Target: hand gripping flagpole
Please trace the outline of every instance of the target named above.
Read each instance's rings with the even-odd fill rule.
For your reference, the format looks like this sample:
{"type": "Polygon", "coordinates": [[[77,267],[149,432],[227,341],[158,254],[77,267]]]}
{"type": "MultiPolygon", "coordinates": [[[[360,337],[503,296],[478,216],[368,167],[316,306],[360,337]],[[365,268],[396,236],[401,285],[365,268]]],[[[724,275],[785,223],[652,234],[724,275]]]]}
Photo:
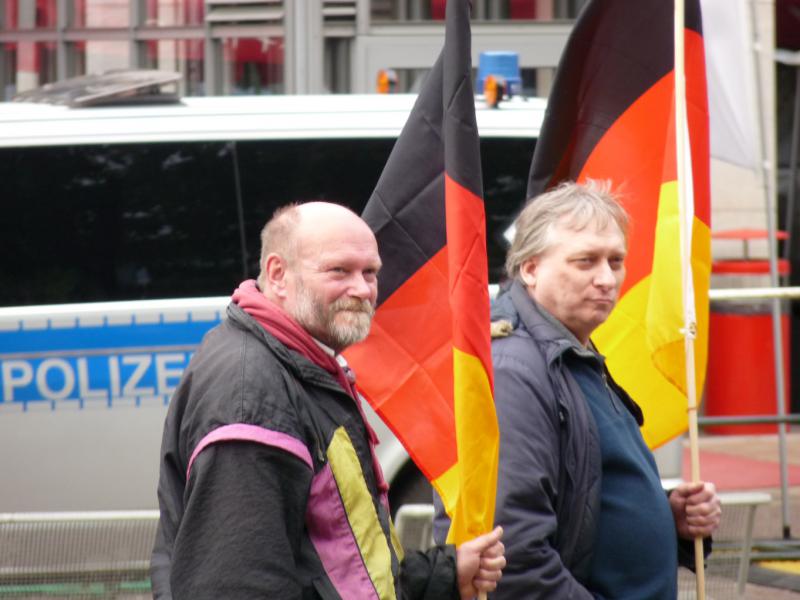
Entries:
{"type": "MultiPolygon", "coordinates": [[[[691,477],[693,482],[700,481],[700,468],[698,438],[697,399],[694,346],[697,328],[691,259],[692,253],[692,229],[694,218],[694,206],[690,146],[686,105],[685,58],[684,32],[685,24],[685,0],[675,0],[674,45],[675,132],[679,211],[680,215],[682,282],[684,325],[682,332],[684,339],[686,367],[686,382],[691,465],[691,477]]],[[[705,600],[705,582],[703,540],[699,536],[694,539],[697,600],[705,600]]]]}

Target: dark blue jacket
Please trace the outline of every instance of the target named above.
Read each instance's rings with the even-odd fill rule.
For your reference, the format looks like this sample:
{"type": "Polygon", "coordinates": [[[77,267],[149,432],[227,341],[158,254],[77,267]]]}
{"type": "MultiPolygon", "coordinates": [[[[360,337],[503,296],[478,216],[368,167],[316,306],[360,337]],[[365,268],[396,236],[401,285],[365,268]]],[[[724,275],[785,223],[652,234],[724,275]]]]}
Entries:
{"type": "Polygon", "coordinates": [[[593,598],[582,583],[589,576],[601,481],[601,456],[596,425],[581,390],[564,365],[563,357],[566,352],[587,352],[562,326],[539,311],[522,285],[516,281],[507,293],[499,298],[493,310],[493,320],[502,316],[516,326],[509,337],[496,339],[492,344],[495,390],[500,435],[500,453],[496,523],[503,526],[508,564],[494,598],[519,600],[529,598],[593,598]]]}

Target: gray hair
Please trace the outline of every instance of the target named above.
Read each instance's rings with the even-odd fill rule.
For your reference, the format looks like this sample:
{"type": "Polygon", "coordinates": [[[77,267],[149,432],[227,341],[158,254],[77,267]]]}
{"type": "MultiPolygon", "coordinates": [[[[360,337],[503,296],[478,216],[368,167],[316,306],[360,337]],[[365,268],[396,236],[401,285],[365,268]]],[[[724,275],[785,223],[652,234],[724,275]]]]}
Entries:
{"type": "Polygon", "coordinates": [[[529,200],[515,222],[516,229],[513,241],[508,251],[505,265],[508,276],[514,278],[518,277],[521,266],[526,261],[543,253],[553,244],[552,231],[560,221],[570,230],[581,231],[591,224],[602,230],[612,223],[617,224],[627,243],[629,224],[629,216],[611,191],[610,182],[590,180],[580,184],[571,181],[562,183],[547,192],[529,200]]]}
{"type": "Polygon", "coordinates": [[[300,221],[299,204],[290,204],[277,209],[263,228],[260,235],[261,243],[261,252],[259,264],[260,272],[257,280],[260,288],[264,289],[264,264],[268,254],[275,253],[281,255],[289,264],[295,259],[295,237],[294,233],[300,221]]]}

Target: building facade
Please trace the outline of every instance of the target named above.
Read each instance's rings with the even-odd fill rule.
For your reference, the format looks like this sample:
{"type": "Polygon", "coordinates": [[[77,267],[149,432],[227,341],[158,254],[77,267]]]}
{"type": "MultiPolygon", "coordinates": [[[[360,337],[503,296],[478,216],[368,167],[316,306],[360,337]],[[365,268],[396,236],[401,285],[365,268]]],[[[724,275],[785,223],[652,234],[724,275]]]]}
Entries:
{"type": "MultiPolygon", "coordinates": [[[[15,94],[54,81],[116,69],[151,68],[180,72],[181,95],[212,95],[294,93],[356,93],[373,91],[379,70],[392,69],[397,77],[396,91],[414,91],[422,75],[434,61],[442,45],[445,0],[243,0],[234,3],[223,0],[0,0],[0,100],[10,100],[15,94]]],[[[544,95],[573,21],[585,0],[474,0],[473,5],[473,41],[474,63],[482,50],[503,50],[519,52],[524,92],[544,95]]]]}

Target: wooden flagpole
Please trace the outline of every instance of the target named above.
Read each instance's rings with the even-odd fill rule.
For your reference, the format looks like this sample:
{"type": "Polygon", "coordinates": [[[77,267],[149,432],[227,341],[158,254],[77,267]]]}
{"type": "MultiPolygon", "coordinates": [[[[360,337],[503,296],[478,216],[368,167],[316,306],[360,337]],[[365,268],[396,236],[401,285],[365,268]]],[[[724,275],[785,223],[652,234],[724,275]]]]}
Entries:
{"type": "MultiPolygon", "coordinates": [[[[674,43],[675,130],[678,189],[681,235],[681,253],[684,326],[683,330],[685,350],[686,369],[686,379],[692,482],[700,481],[700,468],[698,439],[697,400],[694,345],[697,327],[694,306],[694,294],[691,264],[692,230],[694,215],[693,187],[691,170],[687,168],[691,163],[686,105],[685,58],[684,30],[685,26],[685,0],[675,0],[674,43]]],[[[705,583],[703,541],[700,536],[694,539],[697,600],[705,600],[705,583]]]]}

